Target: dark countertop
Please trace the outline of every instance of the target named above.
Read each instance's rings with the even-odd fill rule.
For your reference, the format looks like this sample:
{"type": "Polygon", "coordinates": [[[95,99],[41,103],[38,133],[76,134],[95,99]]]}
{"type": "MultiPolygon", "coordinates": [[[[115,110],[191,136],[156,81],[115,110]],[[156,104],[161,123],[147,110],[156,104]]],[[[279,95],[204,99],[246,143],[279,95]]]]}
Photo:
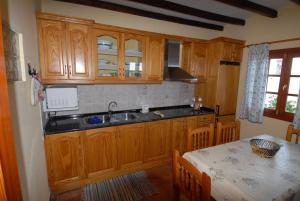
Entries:
{"type": "Polygon", "coordinates": [[[127,112],[133,114],[137,118],[124,121],[110,122],[101,123],[97,124],[87,124],[87,118],[96,116],[99,117],[106,114],[108,112],[74,115],[58,116],[52,117],[48,120],[46,124],[44,129],[45,131],[45,135],[57,134],[67,132],[85,130],[99,128],[129,124],[146,122],[160,120],[176,118],[182,117],[195,116],[210,114],[214,114],[214,110],[207,108],[203,108],[202,107],[200,111],[196,111],[188,105],[179,105],[181,106],[176,106],[153,108],[150,109],[149,113],[144,114],[140,113],[140,109],[135,110],[117,111],[113,113],[116,114],[123,113],[127,112]],[[153,113],[155,111],[159,111],[164,114],[164,117],[161,117],[153,113]]]}

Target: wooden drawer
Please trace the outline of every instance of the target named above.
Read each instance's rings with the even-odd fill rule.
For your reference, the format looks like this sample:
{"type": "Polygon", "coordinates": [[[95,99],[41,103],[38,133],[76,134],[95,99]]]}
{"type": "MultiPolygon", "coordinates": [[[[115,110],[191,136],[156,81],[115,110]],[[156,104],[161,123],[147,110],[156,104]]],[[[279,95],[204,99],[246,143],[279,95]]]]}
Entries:
{"type": "Polygon", "coordinates": [[[212,115],[206,115],[198,116],[197,119],[198,123],[199,121],[204,122],[213,122],[214,120],[214,115],[210,114],[212,115]]]}

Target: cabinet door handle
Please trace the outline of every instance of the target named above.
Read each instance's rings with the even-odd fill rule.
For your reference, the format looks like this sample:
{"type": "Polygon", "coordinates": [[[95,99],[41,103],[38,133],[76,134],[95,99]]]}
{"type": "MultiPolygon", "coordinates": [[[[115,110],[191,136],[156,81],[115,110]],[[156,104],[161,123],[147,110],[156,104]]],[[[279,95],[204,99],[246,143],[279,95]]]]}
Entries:
{"type": "Polygon", "coordinates": [[[72,67],[73,66],[69,65],[69,75],[72,75],[72,67]]]}
{"type": "Polygon", "coordinates": [[[221,105],[216,105],[216,116],[219,116],[220,106],[221,105]]]}
{"type": "Polygon", "coordinates": [[[67,65],[64,65],[64,74],[67,75],[68,74],[68,70],[67,65]]]}

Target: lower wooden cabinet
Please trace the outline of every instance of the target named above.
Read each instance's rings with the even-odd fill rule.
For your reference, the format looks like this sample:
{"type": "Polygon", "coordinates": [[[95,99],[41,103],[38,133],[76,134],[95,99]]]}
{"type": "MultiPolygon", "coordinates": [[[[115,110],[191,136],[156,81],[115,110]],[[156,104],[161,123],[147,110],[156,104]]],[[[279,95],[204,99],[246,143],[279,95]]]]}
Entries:
{"type": "Polygon", "coordinates": [[[48,171],[49,184],[52,186],[63,184],[65,184],[79,180],[84,177],[83,154],[82,143],[83,145],[82,136],[82,132],[75,132],[73,133],[64,134],[58,135],[50,135],[46,136],[45,143],[47,157],[48,171]]]}
{"type": "Polygon", "coordinates": [[[117,144],[118,148],[118,165],[120,169],[128,168],[133,167],[139,165],[143,163],[143,151],[145,126],[146,125],[142,123],[140,124],[133,124],[124,126],[120,126],[117,128],[118,130],[117,144]]]}
{"type": "Polygon", "coordinates": [[[89,130],[87,130],[84,139],[84,149],[85,161],[84,161],[87,177],[92,177],[101,175],[117,170],[117,154],[116,131],[116,127],[110,127],[108,128],[104,128],[89,130]]]}
{"type": "Polygon", "coordinates": [[[203,126],[205,126],[210,123],[214,123],[214,116],[212,115],[203,115],[201,116],[196,116],[185,118],[180,118],[172,120],[172,150],[177,149],[182,155],[185,151],[186,153],[187,141],[187,134],[189,129],[194,129],[203,126]]]}
{"type": "Polygon", "coordinates": [[[196,128],[208,123],[214,121],[213,115],[203,115],[196,117],[181,118],[170,120],[165,120],[150,122],[111,127],[94,129],[83,131],[65,133],[53,135],[47,135],[45,139],[45,145],[47,160],[49,184],[53,192],[59,192],[77,188],[85,184],[100,181],[111,177],[165,164],[171,162],[173,149],[177,149],[183,154],[186,150],[186,135],[189,128],[196,128]]]}
{"type": "Polygon", "coordinates": [[[156,160],[165,159],[171,156],[171,152],[170,147],[171,143],[170,128],[170,120],[161,120],[163,121],[158,121],[146,123],[146,128],[144,144],[144,157],[145,161],[152,161],[156,160]]]}
{"type": "Polygon", "coordinates": [[[185,138],[187,131],[187,120],[184,118],[179,118],[181,119],[176,119],[172,120],[172,150],[177,149],[180,153],[184,153],[184,152],[186,148],[186,136],[185,138]]]}

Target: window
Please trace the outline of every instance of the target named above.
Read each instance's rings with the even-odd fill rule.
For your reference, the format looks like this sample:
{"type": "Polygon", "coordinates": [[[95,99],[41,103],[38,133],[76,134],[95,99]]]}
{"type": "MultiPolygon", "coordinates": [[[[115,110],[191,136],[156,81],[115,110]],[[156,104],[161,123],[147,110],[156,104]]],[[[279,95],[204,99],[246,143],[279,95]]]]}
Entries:
{"type": "Polygon", "coordinates": [[[291,49],[274,50],[270,51],[270,57],[268,74],[266,91],[265,104],[264,116],[275,118],[288,121],[292,121],[295,113],[299,93],[300,79],[300,48],[295,48],[291,49]]]}

